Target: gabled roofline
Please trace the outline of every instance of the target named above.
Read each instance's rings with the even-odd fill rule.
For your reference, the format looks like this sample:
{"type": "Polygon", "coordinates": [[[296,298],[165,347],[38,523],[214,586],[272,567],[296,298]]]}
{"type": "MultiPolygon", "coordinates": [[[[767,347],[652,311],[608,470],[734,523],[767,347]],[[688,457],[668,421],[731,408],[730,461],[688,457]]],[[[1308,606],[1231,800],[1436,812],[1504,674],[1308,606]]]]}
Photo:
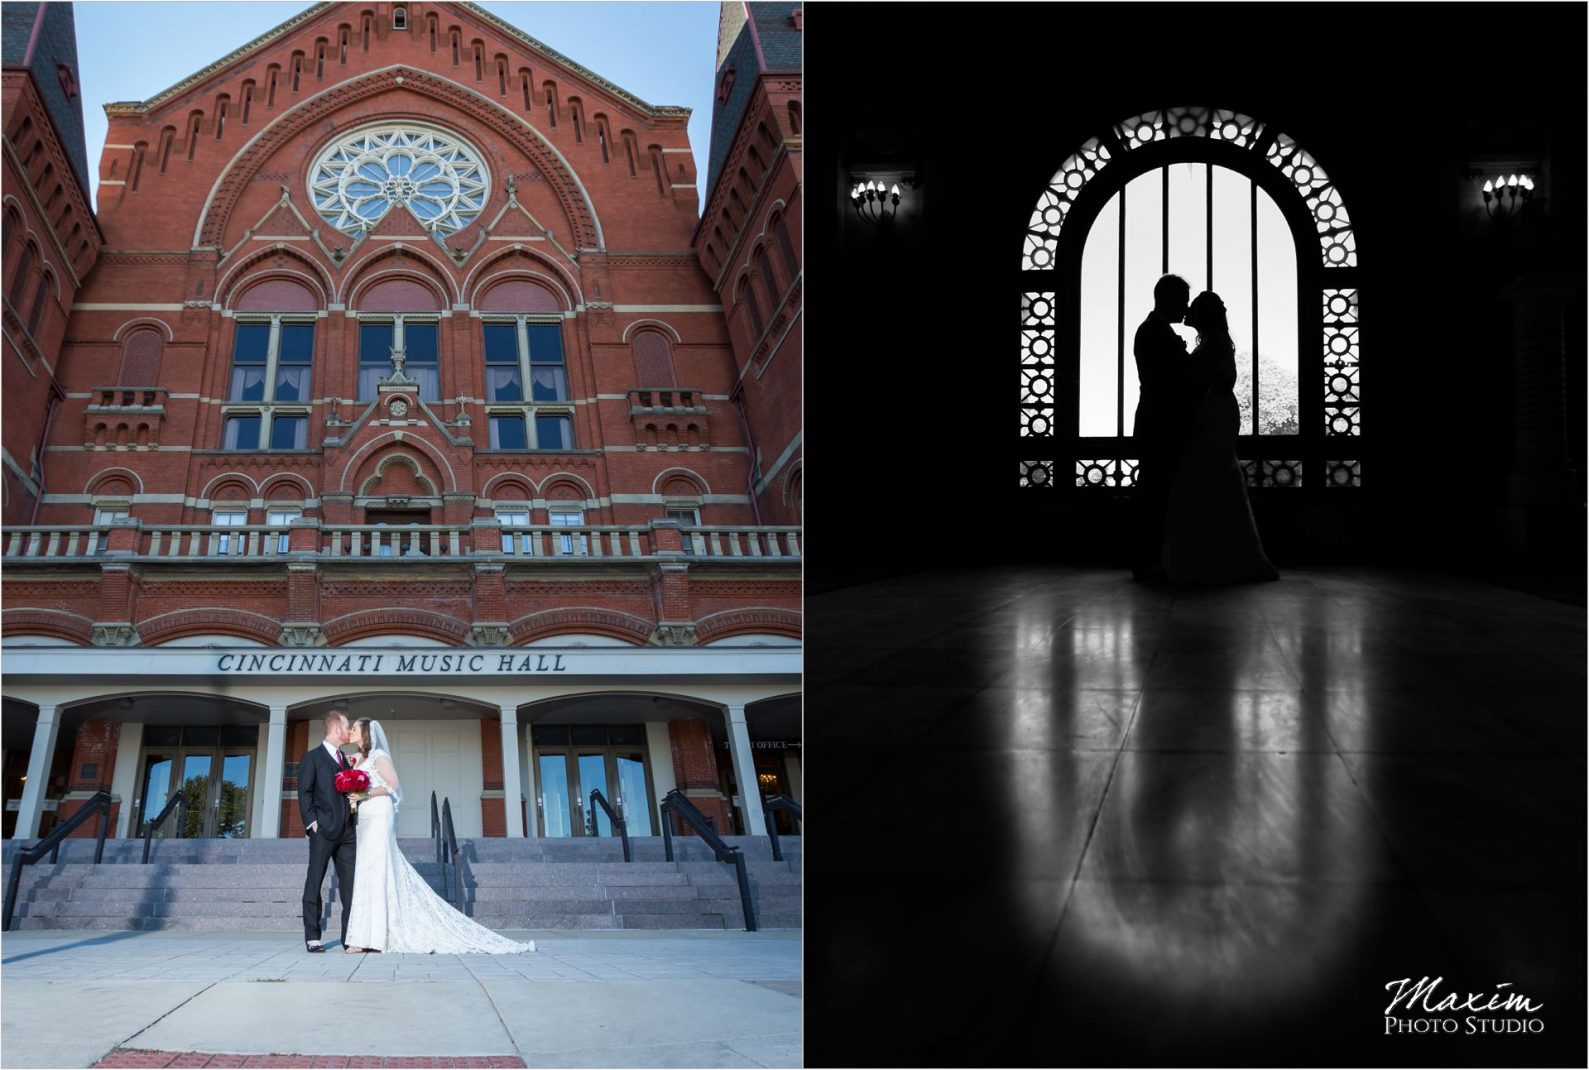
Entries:
{"type": "MultiPolygon", "coordinates": [[[[337,5],[331,2],[321,2],[296,15],[206,67],[144,101],[109,102],[104,107],[107,116],[145,114],[162,106],[175,97],[199,84],[255,51],[285,36],[292,31],[326,13],[337,5]]],[[[649,118],[688,118],[693,110],[684,106],[651,105],[547,45],[471,2],[460,2],[455,5],[507,36],[563,65],[573,73],[627,103],[649,118]]]]}

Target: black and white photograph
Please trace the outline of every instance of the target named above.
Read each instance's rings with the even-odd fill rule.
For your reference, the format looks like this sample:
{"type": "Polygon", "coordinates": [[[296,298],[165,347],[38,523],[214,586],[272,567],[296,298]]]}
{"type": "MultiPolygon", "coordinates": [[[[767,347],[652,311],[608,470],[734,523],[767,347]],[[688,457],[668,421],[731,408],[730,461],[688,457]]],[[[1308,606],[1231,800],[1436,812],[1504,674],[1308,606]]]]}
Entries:
{"type": "Polygon", "coordinates": [[[810,323],[806,709],[807,781],[822,833],[807,858],[807,1066],[1582,1066],[1585,1062],[1585,8],[1579,4],[1466,5],[854,5],[808,54],[810,323]]]}

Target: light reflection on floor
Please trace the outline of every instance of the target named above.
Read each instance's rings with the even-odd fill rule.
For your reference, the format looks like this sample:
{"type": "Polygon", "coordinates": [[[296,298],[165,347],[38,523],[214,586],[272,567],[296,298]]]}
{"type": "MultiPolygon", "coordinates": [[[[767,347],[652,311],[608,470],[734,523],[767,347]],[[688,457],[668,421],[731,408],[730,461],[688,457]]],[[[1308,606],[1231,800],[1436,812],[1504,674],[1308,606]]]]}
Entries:
{"type": "Polygon", "coordinates": [[[1143,587],[1114,572],[1010,569],[899,577],[809,597],[805,749],[812,806],[841,812],[850,835],[807,852],[808,1065],[1017,1065],[1379,1062],[1460,1065],[1548,1065],[1555,1050],[1536,1037],[1385,1037],[1383,985],[1403,977],[1442,976],[1465,994],[1506,982],[1544,1003],[1549,1036],[1583,1062],[1585,637],[1583,609],[1457,578],[1336,569],[1290,571],[1279,583],[1203,590],[1143,587]],[[847,1021],[852,1040],[829,1047],[847,1021]]]}

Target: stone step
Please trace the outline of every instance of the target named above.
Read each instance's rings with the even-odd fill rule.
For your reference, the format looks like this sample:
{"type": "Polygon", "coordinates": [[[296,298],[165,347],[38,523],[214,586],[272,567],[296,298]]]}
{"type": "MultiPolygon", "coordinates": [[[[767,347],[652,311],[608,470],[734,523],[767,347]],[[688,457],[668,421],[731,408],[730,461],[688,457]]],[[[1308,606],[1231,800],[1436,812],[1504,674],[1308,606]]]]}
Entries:
{"type": "MultiPolygon", "coordinates": [[[[589,838],[542,838],[532,839],[475,838],[457,841],[462,855],[469,861],[527,861],[565,863],[600,861],[622,862],[621,842],[613,837],[589,838]]],[[[307,862],[308,840],[296,839],[157,839],[151,843],[151,861],[226,864],[307,862]]],[[[106,840],[104,864],[142,864],[143,839],[106,840]]],[[[682,861],[713,861],[712,851],[696,837],[674,837],[675,859],[682,861]]],[[[765,837],[727,837],[726,842],[739,846],[749,862],[771,861],[770,843],[765,837]]],[[[72,838],[60,844],[60,862],[93,862],[95,840],[72,838]]],[[[428,838],[400,838],[399,847],[412,862],[435,861],[435,842],[428,838]]],[[[635,861],[665,861],[662,837],[636,837],[631,840],[635,861]]],[[[785,838],[782,843],[785,860],[798,862],[801,856],[800,838],[785,838]]],[[[0,862],[8,863],[19,848],[16,840],[7,840],[0,844],[0,862]]]]}

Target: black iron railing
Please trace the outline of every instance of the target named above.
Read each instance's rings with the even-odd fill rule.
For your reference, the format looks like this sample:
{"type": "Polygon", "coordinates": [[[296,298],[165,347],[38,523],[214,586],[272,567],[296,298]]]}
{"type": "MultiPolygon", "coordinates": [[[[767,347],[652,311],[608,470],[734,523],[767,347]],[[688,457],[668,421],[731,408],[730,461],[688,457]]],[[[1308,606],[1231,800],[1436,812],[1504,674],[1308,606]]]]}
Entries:
{"type": "Polygon", "coordinates": [[[441,821],[446,843],[446,857],[443,868],[444,881],[447,887],[456,891],[449,896],[460,913],[464,913],[463,882],[460,861],[460,851],[457,844],[450,807],[450,800],[443,798],[441,821]]]}
{"type": "Polygon", "coordinates": [[[102,861],[112,799],[108,792],[100,791],[90,798],[83,807],[32,847],[19,849],[13,859],[7,885],[0,931],[7,931],[11,929],[23,866],[36,863],[47,854],[51,855],[51,863],[58,861],[60,843],[95,812],[100,814],[94,863],[99,865],[102,861]]]}
{"type": "Polygon", "coordinates": [[[717,834],[710,821],[675,788],[666,795],[660,805],[666,860],[674,861],[671,815],[675,813],[695,830],[702,840],[712,848],[717,861],[734,865],[738,882],[747,932],[758,930],[744,855],[738,847],[730,846],[717,834]]]}
{"type": "Polygon", "coordinates": [[[803,808],[783,795],[773,795],[762,799],[765,822],[774,861],[783,861],[779,836],[773,811],[778,809],[792,814],[797,821],[803,821],[803,808]]]}
{"type": "Polygon", "coordinates": [[[593,820],[595,807],[599,804],[606,813],[621,837],[624,860],[627,864],[633,861],[631,843],[625,819],[610,805],[599,789],[592,789],[590,793],[591,808],[593,820]]]}
{"type": "Polygon", "coordinates": [[[185,791],[178,790],[166,804],[157,817],[145,823],[143,836],[144,844],[142,863],[149,864],[152,841],[155,832],[162,827],[174,809],[181,809],[177,824],[179,829],[186,829],[186,823],[188,807],[185,791]]]}
{"type": "Polygon", "coordinates": [[[431,834],[434,840],[435,848],[435,859],[437,863],[443,863],[445,859],[443,835],[436,793],[432,791],[430,798],[431,824],[431,834]]]}

